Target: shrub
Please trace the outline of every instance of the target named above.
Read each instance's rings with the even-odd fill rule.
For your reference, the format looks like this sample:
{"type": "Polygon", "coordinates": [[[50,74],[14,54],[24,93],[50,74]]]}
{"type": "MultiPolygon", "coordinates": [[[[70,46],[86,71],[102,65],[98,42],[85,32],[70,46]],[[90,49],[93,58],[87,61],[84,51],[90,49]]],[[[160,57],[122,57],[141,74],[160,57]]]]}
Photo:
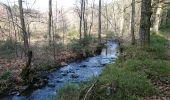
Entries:
{"type": "Polygon", "coordinates": [[[71,44],[70,42],[69,46],[72,50],[74,52],[77,54],[77,57],[83,57],[92,56],[95,52],[94,53],[95,49],[94,47],[95,43],[94,45],[95,41],[95,38],[91,36],[88,36],[84,37],[84,38],[80,40],[76,40],[76,39],[71,40],[71,44]]]}
{"type": "Polygon", "coordinates": [[[80,43],[79,40],[73,39],[69,45],[69,46],[72,50],[77,52],[78,51],[82,50],[83,46],[84,45],[80,43]]]}
{"type": "Polygon", "coordinates": [[[78,35],[77,37],[78,32],[74,27],[70,29],[67,34],[68,34],[69,39],[72,39],[78,37],[78,35]]]}
{"type": "Polygon", "coordinates": [[[7,41],[1,41],[0,46],[0,54],[5,57],[9,57],[13,55],[10,54],[13,54],[15,51],[15,42],[13,40],[9,39],[5,40],[7,41]]]}
{"type": "Polygon", "coordinates": [[[47,45],[49,46],[44,46],[43,49],[47,52],[53,52],[54,48],[57,52],[60,52],[64,50],[64,46],[63,43],[54,43],[53,45],[53,42],[51,46],[47,45]]]}
{"type": "Polygon", "coordinates": [[[6,80],[10,78],[11,76],[11,71],[7,69],[0,75],[0,80],[6,80]]]}

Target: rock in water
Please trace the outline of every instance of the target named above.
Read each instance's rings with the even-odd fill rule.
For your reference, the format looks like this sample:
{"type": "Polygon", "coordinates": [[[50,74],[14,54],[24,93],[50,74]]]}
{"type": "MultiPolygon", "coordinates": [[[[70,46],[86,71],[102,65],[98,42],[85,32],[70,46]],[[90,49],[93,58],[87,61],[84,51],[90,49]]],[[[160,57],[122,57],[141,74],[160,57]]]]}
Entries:
{"type": "Polygon", "coordinates": [[[71,78],[78,78],[80,76],[78,74],[74,73],[72,75],[71,73],[71,78]]]}
{"type": "Polygon", "coordinates": [[[67,76],[69,74],[66,72],[61,73],[62,76],[67,76]]]}
{"type": "Polygon", "coordinates": [[[80,65],[80,67],[84,67],[83,68],[87,67],[87,65],[80,65]]]}

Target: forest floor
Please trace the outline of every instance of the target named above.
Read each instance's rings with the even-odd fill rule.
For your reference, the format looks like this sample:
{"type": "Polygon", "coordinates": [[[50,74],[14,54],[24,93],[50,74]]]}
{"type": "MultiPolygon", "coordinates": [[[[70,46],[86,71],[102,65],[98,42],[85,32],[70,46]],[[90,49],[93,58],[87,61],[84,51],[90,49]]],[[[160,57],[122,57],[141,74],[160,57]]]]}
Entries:
{"type": "MultiPolygon", "coordinates": [[[[18,57],[15,59],[14,57],[12,58],[0,57],[0,95],[3,94],[7,94],[16,93],[16,92],[21,90],[22,91],[25,87],[24,83],[23,85],[23,79],[22,81],[21,76],[20,74],[25,65],[26,59],[25,61],[25,57],[22,58],[18,57]],[[9,87],[10,85],[10,89],[9,87]]],[[[44,75],[49,72],[60,66],[67,64],[67,62],[72,61],[75,59],[76,59],[75,53],[72,52],[68,50],[67,51],[63,51],[55,55],[57,56],[56,60],[55,61],[52,55],[48,53],[44,53],[39,51],[38,52],[37,51],[37,47],[36,49],[34,48],[35,51],[33,52],[37,52],[36,54],[34,54],[31,65],[32,72],[32,77],[40,77],[40,79],[42,75],[44,75]],[[57,62],[59,63],[54,63],[57,62]]]]}
{"type": "MultiPolygon", "coordinates": [[[[149,97],[145,98],[147,100],[170,100],[170,83],[161,83],[163,82],[156,80],[158,81],[154,81],[154,85],[159,89],[161,94],[163,95],[161,96],[155,96],[157,95],[149,97]]],[[[165,47],[166,49],[166,59],[170,64],[170,32],[166,32],[164,33],[165,35],[164,36],[167,41],[167,43],[165,47]]]]}

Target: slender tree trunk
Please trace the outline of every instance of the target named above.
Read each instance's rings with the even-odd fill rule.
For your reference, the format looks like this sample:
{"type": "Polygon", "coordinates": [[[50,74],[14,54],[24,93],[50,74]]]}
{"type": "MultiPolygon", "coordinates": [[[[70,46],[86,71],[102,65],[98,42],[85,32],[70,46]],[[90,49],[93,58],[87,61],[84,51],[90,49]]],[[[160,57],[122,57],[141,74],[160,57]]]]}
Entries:
{"type": "Polygon", "coordinates": [[[125,6],[126,5],[122,4],[121,12],[121,16],[120,27],[120,33],[121,37],[120,35],[121,39],[123,39],[124,30],[125,22],[125,12],[124,8],[125,10],[125,6]]]}
{"type": "Polygon", "coordinates": [[[142,0],[141,9],[141,13],[140,28],[139,34],[140,36],[140,40],[141,44],[145,46],[149,46],[150,42],[150,34],[151,20],[150,19],[152,14],[151,1],[152,0],[142,0]]]}
{"type": "Polygon", "coordinates": [[[28,30],[27,28],[28,32],[27,30],[28,36],[29,45],[30,45],[31,39],[31,35],[30,28],[30,24],[28,22],[28,30]]]}
{"type": "Polygon", "coordinates": [[[66,25],[65,24],[63,12],[61,11],[62,22],[62,26],[63,30],[62,28],[63,32],[63,44],[65,44],[65,30],[66,26],[65,28],[66,25]]]}
{"type": "Polygon", "coordinates": [[[133,0],[132,1],[132,9],[131,22],[131,42],[133,46],[135,43],[135,2],[137,1],[133,0]]]}
{"type": "Polygon", "coordinates": [[[81,41],[82,35],[82,24],[83,12],[83,0],[81,0],[81,5],[80,18],[80,26],[79,24],[80,28],[79,26],[79,31],[80,37],[79,38],[81,41]]]}
{"type": "Polygon", "coordinates": [[[98,43],[101,44],[101,0],[99,0],[99,11],[98,20],[99,24],[98,35],[98,43]]]}
{"type": "Polygon", "coordinates": [[[31,82],[31,78],[30,73],[31,75],[30,71],[30,68],[32,56],[32,52],[33,51],[29,50],[28,37],[28,33],[26,32],[26,28],[24,18],[23,8],[22,4],[22,0],[18,0],[19,7],[20,19],[21,26],[22,30],[21,32],[23,33],[24,47],[24,51],[27,56],[27,58],[26,65],[24,69],[22,69],[21,77],[22,75],[22,77],[26,83],[30,83],[31,82]]]}
{"type": "Polygon", "coordinates": [[[95,1],[96,0],[93,0],[92,9],[92,14],[91,12],[92,15],[91,22],[89,30],[89,34],[90,36],[91,32],[93,24],[94,12],[95,3],[94,5],[95,1]]]}
{"type": "Polygon", "coordinates": [[[48,25],[48,29],[49,41],[49,45],[51,45],[51,36],[52,38],[51,34],[51,30],[52,22],[51,24],[52,20],[52,0],[49,0],[49,16],[48,25]]]}
{"type": "MultiPolygon", "coordinates": [[[[106,2],[106,45],[108,43],[108,33],[109,27],[109,23],[107,19],[109,19],[108,16],[108,7],[106,2]]],[[[106,57],[108,53],[108,47],[106,46],[106,57]]]]}
{"type": "Polygon", "coordinates": [[[84,24],[83,22],[84,28],[84,37],[87,36],[87,27],[86,29],[87,24],[86,11],[86,0],[83,0],[83,20],[84,24]]]}
{"type": "Polygon", "coordinates": [[[56,42],[55,39],[54,27],[54,23],[53,16],[52,17],[52,23],[51,21],[52,25],[52,35],[53,47],[53,52],[54,62],[56,62],[56,52],[55,45],[56,47],[55,42],[56,42]]]}
{"type": "Polygon", "coordinates": [[[24,51],[27,56],[29,49],[28,37],[28,33],[26,32],[26,28],[25,24],[24,15],[23,11],[22,0],[18,0],[19,6],[20,17],[21,29],[22,27],[21,32],[23,33],[24,47],[24,51]]]}
{"type": "Polygon", "coordinates": [[[153,25],[153,31],[156,33],[158,33],[161,20],[161,17],[163,4],[162,0],[158,0],[158,5],[157,3],[156,8],[155,15],[153,25]]]}

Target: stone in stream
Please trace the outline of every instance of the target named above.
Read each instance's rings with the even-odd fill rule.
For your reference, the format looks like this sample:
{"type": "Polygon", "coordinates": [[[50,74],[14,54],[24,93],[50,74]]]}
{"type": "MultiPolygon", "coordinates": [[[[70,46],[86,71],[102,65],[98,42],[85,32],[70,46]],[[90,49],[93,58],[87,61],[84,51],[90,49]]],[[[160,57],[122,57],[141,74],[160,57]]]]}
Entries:
{"type": "Polygon", "coordinates": [[[70,69],[67,69],[61,70],[61,73],[66,74],[70,73],[74,73],[74,71],[71,67],[70,69]]]}
{"type": "Polygon", "coordinates": [[[63,73],[65,72],[61,73],[61,75],[66,76],[69,74],[67,73],[63,73]]]}
{"type": "Polygon", "coordinates": [[[78,74],[74,73],[72,73],[71,76],[71,78],[78,78],[80,76],[78,74]]]}
{"type": "Polygon", "coordinates": [[[88,66],[86,65],[81,65],[78,67],[83,67],[84,68],[88,66]]]}
{"type": "Polygon", "coordinates": [[[19,95],[20,94],[19,91],[13,90],[11,90],[9,94],[10,95],[19,95]]]}
{"type": "Polygon", "coordinates": [[[65,81],[62,79],[57,79],[56,82],[59,83],[63,83],[65,81]]]}
{"type": "Polygon", "coordinates": [[[47,86],[52,88],[56,86],[55,85],[54,83],[49,83],[47,86]]]}

